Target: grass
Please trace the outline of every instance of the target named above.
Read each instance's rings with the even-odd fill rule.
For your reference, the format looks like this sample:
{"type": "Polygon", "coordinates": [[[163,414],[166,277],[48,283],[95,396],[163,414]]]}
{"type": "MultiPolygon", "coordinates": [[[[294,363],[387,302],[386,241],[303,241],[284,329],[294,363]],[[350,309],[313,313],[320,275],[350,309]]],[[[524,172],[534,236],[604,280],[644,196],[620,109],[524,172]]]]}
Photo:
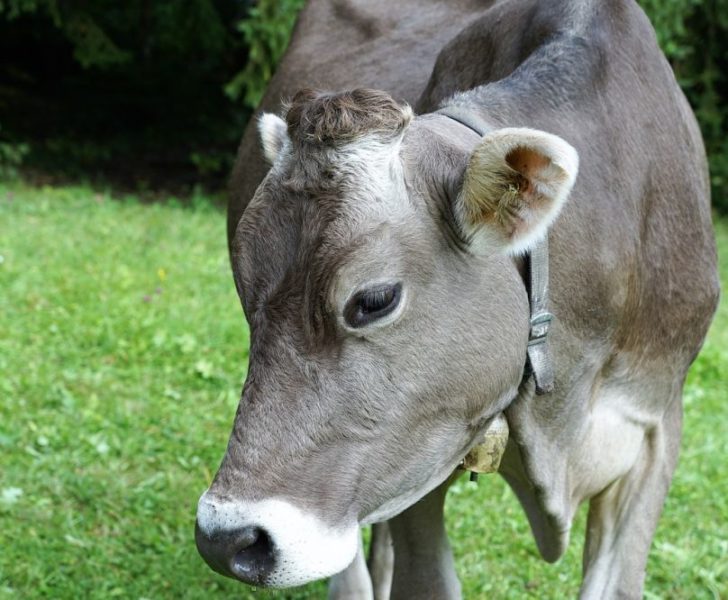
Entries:
{"type": "MultiPolygon", "coordinates": [[[[185,206],[172,202],[144,206],[132,198],[114,200],[84,188],[37,189],[0,184],[0,599],[17,598],[324,598],[323,583],[284,592],[255,591],[213,574],[197,555],[192,537],[196,500],[209,483],[226,445],[246,365],[247,331],[230,276],[225,246],[223,213],[202,199],[185,206]]],[[[728,309],[724,302],[704,350],[691,373],[686,392],[685,435],[680,463],[651,552],[646,587],[648,598],[718,598],[728,596],[728,309]]],[[[524,515],[513,495],[499,478],[482,477],[478,486],[462,481],[453,488],[448,506],[448,522],[465,598],[573,598],[579,586],[584,513],[580,513],[568,553],[556,566],[539,560],[524,515]]],[[[728,279],[728,221],[717,224],[725,298],[728,279]]]]}

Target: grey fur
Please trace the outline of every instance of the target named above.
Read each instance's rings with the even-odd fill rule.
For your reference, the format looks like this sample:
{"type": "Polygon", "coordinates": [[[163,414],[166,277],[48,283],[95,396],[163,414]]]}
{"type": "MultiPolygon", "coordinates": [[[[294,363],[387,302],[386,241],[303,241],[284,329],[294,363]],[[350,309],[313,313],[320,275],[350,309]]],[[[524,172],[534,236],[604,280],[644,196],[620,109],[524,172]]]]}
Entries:
{"type": "MultiPolygon", "coordinates": [[[[681,430],[681,392],[687,369],[699,350],[717,304],[719,291],[704,151],[696,122],[641,10],[632,0],[560,3],[513,0],[488,7],[476,2],[432,4],[430,13],[411,2],[311,2],[303,12],[290,48],[262,105],[269,108],[299,87],[379,87],[411,102],[424,89],[414,108],[420,116],[407,128],[400,151],[408,199],[397,219],[375,218],[360,167],[330,153],[316,159],[339,171],[328,190],[291,184],[291,160],[275,166],[246,207],[265,170],[250,129],[243,138],[229,212],[233,269],[251,331],[250,368],[230,443],[210,492],[226,498],[253,500],[277,495],[335,525],[352,515],[363,517],[406,489],[421,490],[439,463],[455,467],[489,417],[505,408],[512,435],[500,470],[523,504],[542,556],[552,562],[564,552],[575,510],[584,500],[590,503],[582,598],[641,597],[647,553],[676,462],[681,430]],[[556,370],[556,391],[546,396],[534,397],[532,380],[521,383],[528,330],[528,304],[517,258],[472,256],[451,207],[478,136],[447,118],[428,114],[447,102],[466,107],[494,127],[532,127],[559,135],[578,150],[582,167],[570,200],[550,232],[551,307],[556,318],[551,341],[556,370]],[[340,328],[330,292],[344,266],[366,279],[374,274],[405,281],[410,303],[405,315],[391,327],[355,337],[340,328]],[[414,52],[407,41],[420,38],[398,18],[400,10],[428,28],[414,52]]],[[[394,598],[432,583],[431,573],[411,555],[398,561],[397,553],[428,546],[429,533],[442,527],[441,515],[430,509],[431,529],[422,523],[422,506],[436,506],[446,484],[394,520],[394,598]]],[[[445,538],[431,552],[442,569],[441,597],[458,597],[445,538]]]]}

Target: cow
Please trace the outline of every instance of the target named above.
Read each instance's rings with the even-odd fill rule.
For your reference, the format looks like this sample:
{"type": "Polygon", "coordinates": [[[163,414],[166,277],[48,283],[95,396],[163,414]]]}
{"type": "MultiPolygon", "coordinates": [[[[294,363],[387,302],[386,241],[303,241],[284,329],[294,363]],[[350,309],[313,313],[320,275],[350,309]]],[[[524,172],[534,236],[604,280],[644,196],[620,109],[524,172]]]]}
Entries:
{"type": "Polygon", "coordinates": [[[433,9],[430,20],[402,33],[396,11],[414,11],[410,3],[322,1],[307,5],[264,106],[306,84],[347,91],[298,90],[279,114],[265,112],[257,121],[267,172],[246,131],[233,175],[229,215],[230,253],[235,283],[250,329],[249,369],[226,452],[212,484],[199,500],[195,535],[199,552],[213,569],[250,584],[284,588],[332,575],[331,597],[458,598],[461,594],[442,517],[447,488],[462,472],[461,463],[496,422],[506,421],[510,433],[498,470],[522,503],[542,558],[554,562],[564,553],[577,507],[589,502],[581,598],[641,598],[648,552],[680,450],[683,381],[705,338],[719,295],[705,153],[696,121],[658,45],[648,19],[633,0],[461,2],[433,9]],[[359,526],[384,523],[373,541],[376,561],[370,577],[362,553],[359,526]],[[342,22],[335,46],[321,43],[342,22]],[[355,35],[370,36],[353,52],[355,35]],[[314,76],[301,65],[329,69],[314,76]]]}

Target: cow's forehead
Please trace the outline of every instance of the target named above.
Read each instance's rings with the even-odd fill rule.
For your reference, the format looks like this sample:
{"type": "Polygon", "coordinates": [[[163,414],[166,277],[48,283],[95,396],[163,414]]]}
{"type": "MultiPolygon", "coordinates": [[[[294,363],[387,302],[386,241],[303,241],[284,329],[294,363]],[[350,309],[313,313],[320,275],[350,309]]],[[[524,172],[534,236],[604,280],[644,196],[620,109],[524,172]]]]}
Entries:
{"type": "MultiPolygon", "coordinates": [[[[354,236],[362,234],[381,223],[390,222],[397,222],[405,218],[412,208],[406,193],[402,162],[400,156],[401,139],[382,141],[372,136],[363,138],[348,145],[338,153],[331,164],[334,177],[338,178],[334,211],[337,215],[337,225],[347,230],[354,236]]],[[[325,210],[333,207],[324,207],[325,210]]]]}
{"type": "Polygon", "coordinates": [[[362,138],[334,151],[329,149],[316,156],[289,155],[271,170],[248,207],[239,226],[234,246],[234,267],[246,299],[256,298],[261,291],[269,297],[273,291],[284,287],[287,294],[311,285],[312,278],[319,286],[344,261],[384,225],[402,225],[411,221],[415,209],[407,195],[398,139],[384,141],[371,136],[362,138]]]}

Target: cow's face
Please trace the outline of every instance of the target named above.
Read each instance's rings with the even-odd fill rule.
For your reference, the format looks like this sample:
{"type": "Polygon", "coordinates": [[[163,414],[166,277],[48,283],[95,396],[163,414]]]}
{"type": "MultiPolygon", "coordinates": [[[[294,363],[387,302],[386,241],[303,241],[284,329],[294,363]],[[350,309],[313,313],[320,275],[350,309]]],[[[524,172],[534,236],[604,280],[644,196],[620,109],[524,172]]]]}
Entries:
{"type": "Polygon", "coordinates": [[[251,333],[250,365],[231,439],[217,477],[199,502],[197,540],[201,553],[215,570],[258,585],[291,586],[339,572],[351,562],[358,547],[358,525],[387,519],[401,512],[449,476],[487,423],[513,399],[522,377],[528,338],[528,301],[523,282],[509,254],[526,249],[545,232],[571,188],[576,172],[576,152],[561,139],[533,130],[501,129],[481,139],[447,117],[426,117],[410,123],[412,113],[381,92],[360,91],[337,95],[299,94],[289,109],[286,123],[271,114],[260,120],[264,147],[273,165],[239,223],[233,252],[236,281],[251,333]]]}

